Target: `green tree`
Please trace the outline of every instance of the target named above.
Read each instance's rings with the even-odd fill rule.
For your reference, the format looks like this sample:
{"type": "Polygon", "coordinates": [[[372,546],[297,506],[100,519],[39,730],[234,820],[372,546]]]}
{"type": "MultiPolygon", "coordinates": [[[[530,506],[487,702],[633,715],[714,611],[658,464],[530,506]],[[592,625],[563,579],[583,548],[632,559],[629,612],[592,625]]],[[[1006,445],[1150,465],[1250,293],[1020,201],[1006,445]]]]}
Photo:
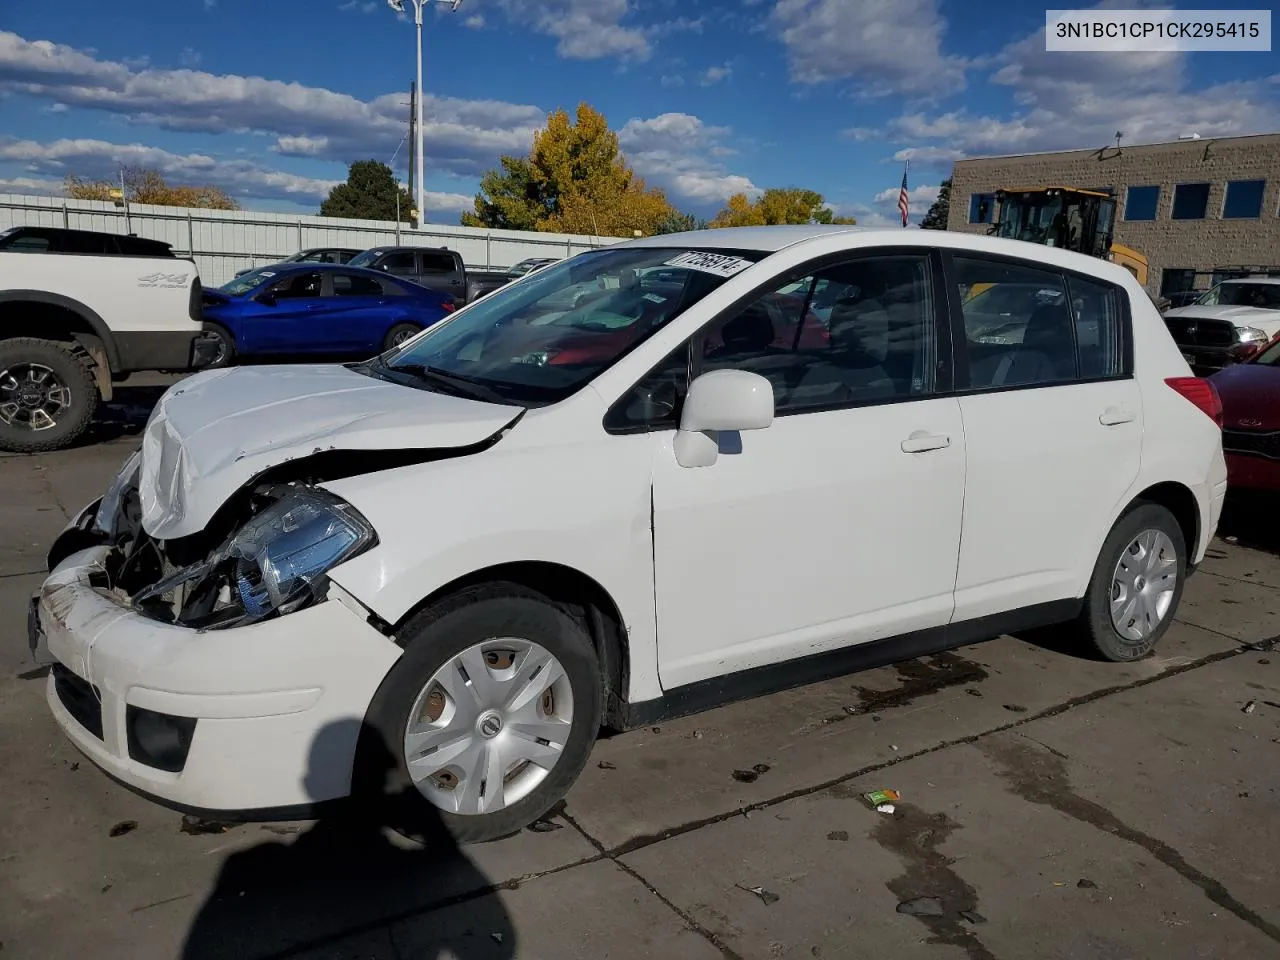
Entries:
{"type": "Polygon", "coordinates": [[[683,213],[673,209],[665,221],[661,223],[654,233],[659,235],[693,231],[707,228],[707,221],[697,217],[692,214],[683,213]]]}
{"type": "Polygon", "coordinates": [[[938,195],[921,222],[921,228],[943,230],[947,229],[951,188],[952,182],[950,177],[941,182],[938,195]]]}
{"type": "Polygon", "coordinates": [[[723,227],[792,224],[855,224],[857,219],[850,217],[838,217],[826,206],[823,196],[815,191],[796,188],[770,188],[753,202],[746,194],[737,194],[730,197],[725,206],[710,223],[711,227],[723,227]]]}
{"type": "Polygon", "coordinates": [[[396,219],[397,193],[399,193],[400,220],[410,222],[413,203],[407,191],[398,185],[389,165],[376,160],[362,160],[350,164],[347,181],[332,188],[328,196],[321,204],[320,215],[330,217],[392,221],[396,219]]]}
{"type": "Polygon", "coordinates": [[[660,189],[650,188],[633,170],[620,152],[617,134],[610,130],[604,116],[583,102],[572,120],[567,112],[559,109],[548,116],[546,127],[536,133],[528,157],[502,156],[500,169],[489,171],[481,181],[481,190],[475,199],[475,211],[462,216],[463,225],[630,237],[634,231],[653,235],[675,212],[660,189]]]}

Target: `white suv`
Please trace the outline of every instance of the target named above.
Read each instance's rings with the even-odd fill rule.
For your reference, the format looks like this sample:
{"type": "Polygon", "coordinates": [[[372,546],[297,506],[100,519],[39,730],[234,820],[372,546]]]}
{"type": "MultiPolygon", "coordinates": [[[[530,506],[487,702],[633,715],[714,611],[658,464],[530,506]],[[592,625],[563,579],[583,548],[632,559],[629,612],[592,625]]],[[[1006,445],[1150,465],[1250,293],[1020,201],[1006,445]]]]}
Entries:
{"type": "Polygon", "coordinates": [[[647,238],[591,252],[529,274],[385,355],[361,365],[218,369],[172,387],[151,418],[141,450],[53,547],[50,577],[32,604],[31,645],[52,667],[47,702],[69,737],[110,775],[162,802],[227,818],[299,815],[325,800],[394,795],[402,822],[435,817],[464,841],[500,837],[540,817],[571,788],[601,728],[625,728],[830,675],[1041,625],[1070,621],[1093,654],[1118,662],[1144,657],[1172,622],[1184,582],[1213,535],[1227,485],[1215,390],[1191,374],[1150,299],[1124,269],[1090,257],[1012,241],[933,231],[876,232],[806,226],[723,230],[647,238]],[[966,294],[1006,284],[1026,300],[1008,305],[998,338],[983,337],[991,318],[966,312],[966,294]]]}

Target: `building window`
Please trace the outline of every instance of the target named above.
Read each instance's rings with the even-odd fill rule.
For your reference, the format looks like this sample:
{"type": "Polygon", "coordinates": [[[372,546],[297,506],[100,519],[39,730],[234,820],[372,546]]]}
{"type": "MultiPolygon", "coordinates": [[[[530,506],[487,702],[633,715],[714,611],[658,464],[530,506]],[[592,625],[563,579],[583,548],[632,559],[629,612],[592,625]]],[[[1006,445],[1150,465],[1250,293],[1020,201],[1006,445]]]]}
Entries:
{"type": "Polygon", "coordinates": [[[1161,188],[1157,184],[1149,186],[1130,186],[1127,191],[1124,213],[1124,221],[1154,221],[1157,217],[1157,210],[1161,188]]]}
{"type": "Polygon", "coordinates": [[[1259,218],[1261,214],[1265,180],[1247,180],[1229,181],[1226,186],[1222,218],[1227,219],[1248,219],[1259,218]]]}
{"type": "Polygon", "coordinates": [[[995,195],[988,193],[971,195],[969,218],[969,223],[992,223],[994,218],[995,195]]]}
{"type": "Polygon", "coordinates": [[[1160,296],[1166,296],[1175,293],[1193,290],[1195,286],[1196,271],[1191,268],[1167,268],[1162,271],[1160,290],[1160,296]]]}
{"type": "Polygon", "coordinates": [[[1175,188],[1171,219],[1178,220],[1191,220],[1204,219],[1206,215],[1210,183],[1186,183],[1178,184],[1175,188]]]}

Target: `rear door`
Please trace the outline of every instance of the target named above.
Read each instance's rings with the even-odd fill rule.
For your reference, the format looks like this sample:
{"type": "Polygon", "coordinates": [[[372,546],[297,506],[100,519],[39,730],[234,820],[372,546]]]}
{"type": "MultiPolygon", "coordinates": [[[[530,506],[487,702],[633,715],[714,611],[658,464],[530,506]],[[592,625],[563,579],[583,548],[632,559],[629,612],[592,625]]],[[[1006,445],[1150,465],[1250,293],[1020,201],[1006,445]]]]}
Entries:
{"type": "Polygon", "coordinates": [[[955,620],[960,621],[1081,596],[1111,518],[1139,473],[1142,439],[1142,401],[1133,376],[1127,293],[1120,287],[1032,262],[957,251],[946,257],[957,359],[957,384],[967,452],[963,529],[957,580],[955,620]],[[985,282],[1007,307],[996,330],[983,312],[966,312],[960,290],[985,282]]]}
{"type": "Polygon", "coordinates": [[[423,250],[419,252],[421,263],[421,285],[450,295],[459,303],[465,302],[466,296],[466,278],[460,256],[450,251],[423,250]]]}
{"type": "Polygon", "coordinates": [[[333,353],[357,353],[381,348],[382,337],[389,327],[387,308],[381,285],[375,277],[354,273],[331,271],[325,275],[330,284],[325,293],[323,309],[316,318],[313,330],[315,336],[329,344],[333,353]]]}

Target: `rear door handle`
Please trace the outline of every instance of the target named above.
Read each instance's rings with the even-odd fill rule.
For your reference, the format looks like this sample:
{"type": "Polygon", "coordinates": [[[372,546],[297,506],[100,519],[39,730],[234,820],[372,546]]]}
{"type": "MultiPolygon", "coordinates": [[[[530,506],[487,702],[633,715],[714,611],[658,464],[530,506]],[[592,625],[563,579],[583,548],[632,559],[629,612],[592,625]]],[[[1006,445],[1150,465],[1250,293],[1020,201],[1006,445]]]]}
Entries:
{"type": "Polygon", "coordinates": [[[1131,422],[1136,419],[1136,414],[1132,411],[1120,408],[1112,407],[1104,411],[1099,418],[1100,423],[1107,426],[1118,425],[1131,422]]]}
{"type": "Polygon", "coordinates": [[[924,431],[915,431],[905,440],[901,444],[901,448],[904,453],[914,454],[949,448],[952,439],[946,435],[931,435],[924,431]]]}

